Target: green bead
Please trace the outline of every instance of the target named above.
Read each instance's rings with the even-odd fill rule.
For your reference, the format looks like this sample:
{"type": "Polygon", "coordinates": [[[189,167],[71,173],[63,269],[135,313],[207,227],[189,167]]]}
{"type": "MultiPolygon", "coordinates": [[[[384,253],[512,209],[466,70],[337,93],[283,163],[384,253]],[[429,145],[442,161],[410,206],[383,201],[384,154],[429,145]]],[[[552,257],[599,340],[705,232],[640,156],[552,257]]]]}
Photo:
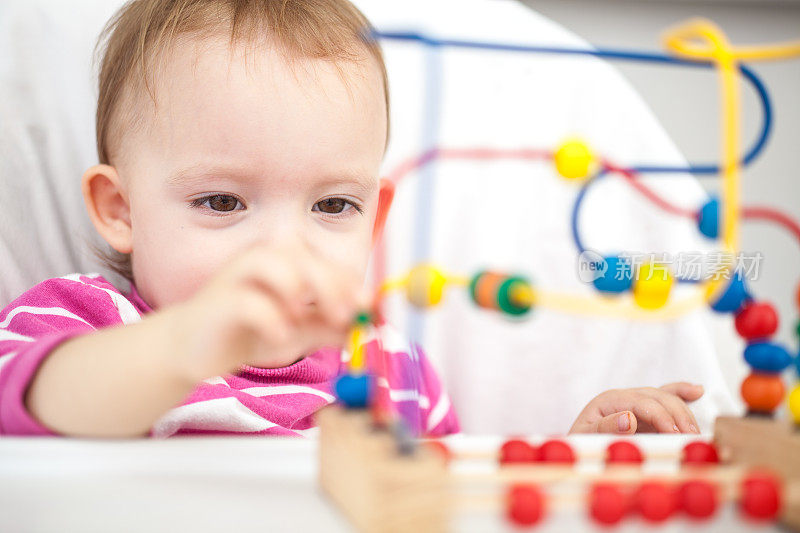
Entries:
{"type": "Polygon", "coordinates": [[[800,321],[797,322],[795,330],[797,336],[800,337],[800,321]]]}
{"type": "Polygon", "coordinates": [[[512,276],[503,282],[498,289],[497,299],[498,307],[504,312],[508,314],[518,316],[526,313],[531,309],[531,305],[518,305],[512,302],[510,298],[513,286],[517,284],[522,284],[529,285],[529,282],[525,278],[512,276]]]}
{"type": "Polygon", "coordinates": [[[369,325],[372,321],[371,314],[367,311],[361,311],[356,317],[355,321],[356,325],[363,326],[369,325]]]}

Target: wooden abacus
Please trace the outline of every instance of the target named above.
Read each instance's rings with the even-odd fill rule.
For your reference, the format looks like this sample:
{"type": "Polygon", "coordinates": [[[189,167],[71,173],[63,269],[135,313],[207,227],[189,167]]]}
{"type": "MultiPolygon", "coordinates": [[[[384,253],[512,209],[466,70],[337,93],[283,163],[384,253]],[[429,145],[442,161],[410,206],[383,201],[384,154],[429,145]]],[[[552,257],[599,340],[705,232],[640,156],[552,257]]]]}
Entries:
{"type": "MultiPolygon", "coordinates": [[[[776,426],[763,420],[733,420],[753,435],[744,442],[726,433],[726,420],[719,421],[717,445],[700,441],[690,443],[683,449],[682,468],[675,473],[643,474],[640,468],[644,456],[630,439],[611,443],[605,458],[606,468],[598,473],[578,472],[573,468],[577,455],[565,441],[553,440],[535,446],[521,439],[508,440],[497,452],[498,469],[494,473],[468,474],[453,471],[450,466],[461,460],[474,460],[474,455],[464,458],[452,454],[437,441],[410,449],[384,424],[376,424],[369,410],[330,406],[317,414],[320,428],[320,482],[323,489],[359,530],[371,532],[448,531],[454,514],[463,510],[501,513],[516,526],[534,526],[554,510],[583,510],[595,522],[609,527],[635,515],[653,526],[679,514],[694,521],[711,520],[722,503],[738,502],[744,519],[760,522],[778,519],[800,531],[800,472],[797,458],[790,469],[779,461],[791,459],[779,454],[792,452],[777,438],[771,440],[774,447],[754,453],[757,438],[765,438],[764,429],[774,433],[776,426]],[[717,449],[734,453],[730,462],[718,463],[717,449]],[[764,471],[763,452],[776,450],[775,458],[766,462],[774,467],[764,471]]],[[[729,424],[728,429],[742,429],[729,424]]]]}

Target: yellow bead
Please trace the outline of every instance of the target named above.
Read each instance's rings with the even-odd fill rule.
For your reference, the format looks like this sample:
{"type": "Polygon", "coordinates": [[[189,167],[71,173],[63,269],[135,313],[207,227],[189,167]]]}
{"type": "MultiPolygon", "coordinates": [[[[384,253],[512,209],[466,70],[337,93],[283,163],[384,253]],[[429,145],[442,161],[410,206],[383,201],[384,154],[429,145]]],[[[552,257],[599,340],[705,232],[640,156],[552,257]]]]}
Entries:
{"type": "Polygon", "coordinates": [[[595,166],[596,158],[586,143],[577,139],[572,139],[563,143],[554,154],[555,166],[560,175],[568,179],[584,179],[591,174],[595,166]]]}
{"type": "Polygon", "coordinates": [[[646,263],[639,266],[638,274],[634,280],[633,287],[633,295],[635,303],[645,309],[657,309],[664,306],[668,300],[673,282],[672,276],[667,266],[651,263],[646,263]]]}
{"type": "Polygon", "coordinates": [[[792,415],[793,419],[796,424],[800,425],[800,385],[796,385],[792,390],[788,396],[788,407],[792,415]]]}
{"type": "Polygon", "coordinates": [[[415,267],[409,273],[406,285],[406,295],[409,302],[413,305],[419,308],[426,308],[434,306],[441,302],[443,295],[444,287],[447,281],[445,275],[438,269],[430,265],[423,264],[415,267]]]}

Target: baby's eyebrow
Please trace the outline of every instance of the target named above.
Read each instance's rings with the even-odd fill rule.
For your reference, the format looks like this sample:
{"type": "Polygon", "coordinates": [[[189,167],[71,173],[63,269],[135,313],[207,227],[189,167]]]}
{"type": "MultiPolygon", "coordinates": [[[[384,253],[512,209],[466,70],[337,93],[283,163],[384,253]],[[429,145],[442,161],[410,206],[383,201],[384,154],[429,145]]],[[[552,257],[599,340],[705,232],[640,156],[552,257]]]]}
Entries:
{"type": "MultiPolygon", "coordinates": [[[[234,167],[198,164],[177,170],[168,176],[166,181],[169,186],[189,186],[202,183],[209,179],[218,178],[224,178],[236,181],[246,181],[259,174],[251,170],[234,167]]],[[[326,189],[345,186],[353,187],[353,193],[368,196],[378,188],[378,177],[361,172],[343,171],[322,176],[312,182],[314,187],[320,189],[326,189]]]]}
{"type": "Polygon", "coordinates": [[[360,194],[366,197],[373,193],[378,188],[378,179],[373,176],[354,175],[343,175],[327,178],[320,179],[315,185],[321,189],[334,188],[344,186],[352,186],[356,194],[360,194]]]}
{"type": "Polygon", "coordinates": [[[252,173],[235,168],[218,166],[198,165],[194,165],[176,171],[169,175],[167,179],[167,184],[173,186],[180,186],[191,185],[196,182],[200,182],[215,177],[223,177],[233,179],[245,179],[252,173]]]}

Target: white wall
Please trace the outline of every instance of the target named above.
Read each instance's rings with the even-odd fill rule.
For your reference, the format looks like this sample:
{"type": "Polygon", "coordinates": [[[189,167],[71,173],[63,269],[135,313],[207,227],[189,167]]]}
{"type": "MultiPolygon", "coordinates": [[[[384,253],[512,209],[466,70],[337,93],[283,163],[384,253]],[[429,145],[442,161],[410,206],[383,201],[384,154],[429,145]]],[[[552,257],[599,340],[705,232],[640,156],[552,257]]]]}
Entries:
{"type": "MultiPolygon", "coordinates": [[[[637,0],[519,0],[524,4],[558,22],[599,47],[632,47],[653,50],[661,50],[660,37],[664,29],[691,17],[701,16],[712,20],[722,27],[734,44],[754,44],[800,39],[800,2],[647,1],[637,0]]],[[[779,208],[800,221],[800,59],[790,61],[752,64],[753,69],[766,83],[775,108],[774,127],[772,137],[765,151],[744,173],[742,196],[744,204],[764,204],[779,208]]],[[[714,73],[627,63],[617,63],[620,70],[643,95],[688,159],[700,162],[719,158],[717,85],[714,73]]],[[[756,296],[777,303],[781,319],[779,338],[796,351],[797,341],[794,330],[798,320],[798,312],[795,296],[800,277],[800,246],[783,230],[759,222],[743,226],[741,247],[743,251],[764,253],[760,278],[751,285],[756,296]]],[[[744,144],[749,145],[759,126],[758,104],[750,89],[744,89],[744,144]]],[[[709,187],[716,188],[716,181],[707,181],[709,187]]]]}

